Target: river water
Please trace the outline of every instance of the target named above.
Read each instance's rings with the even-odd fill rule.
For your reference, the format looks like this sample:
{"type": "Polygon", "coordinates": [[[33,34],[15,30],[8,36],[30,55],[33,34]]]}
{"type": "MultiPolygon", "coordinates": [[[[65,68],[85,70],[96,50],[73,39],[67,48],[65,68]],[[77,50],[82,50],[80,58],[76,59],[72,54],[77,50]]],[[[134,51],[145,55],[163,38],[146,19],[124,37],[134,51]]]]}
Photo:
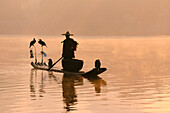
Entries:
{"type": "MultiPolygon", "coordinates": [[[[49,72],[40,70],[36,70],[31,67],[30,62],[35,60],[29,58],[29,43],[33,37],[31,36],[1,36],[0,39],[0,94],[0,109],[1,113],[104,113],[170,113],[170,52],[170,37],[95,37],[73,37],[79,44],[76,53],[76,58],[84,60],[84,64],[83,71],[87,71],[93,68],[96,59],[100,59],[102,66],[107,68],[107,71],[101,74],[96,78],[92,79],[88,79],[78,75],[73,76],[71,75],[64,75],[61,73],[49,72]]],[[[61,41],[65,38],[63,37],[50,37],[41,36],[35,37],[37,41],[40,37],[46,42],[47,46],[43,48],[47,54],[47,58],[43,58],[46,63],[48,58],[52,58],[54,62],[61,57],[62,45],[61,41]]],[[[41,61],[41,54],[40,56],[41,46],[37,43],[35,44],[37,52],[38,60],[41,61]]],[[[61,61],[55,66],[61,69],[61,61]]]]}

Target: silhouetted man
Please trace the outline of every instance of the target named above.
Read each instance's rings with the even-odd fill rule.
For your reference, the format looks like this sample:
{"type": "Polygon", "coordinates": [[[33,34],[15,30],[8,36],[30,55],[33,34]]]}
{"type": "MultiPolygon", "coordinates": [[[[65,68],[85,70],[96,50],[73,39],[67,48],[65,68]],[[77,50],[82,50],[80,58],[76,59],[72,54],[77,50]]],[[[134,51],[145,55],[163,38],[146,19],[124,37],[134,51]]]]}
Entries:
{"type": "Polygon", "coordinates": [[[64,59],[70,59],[75,58],[74,51],[76,51],[76,48],[78,43],[71,38],[69,37],[74,35],[72,33],[71,35],[68,31],[64,34],[61,35],[65,35],[66,38],[63,42],[62,40],[63,46],[63,50],[62,57],[64,57],[64,59]]]}

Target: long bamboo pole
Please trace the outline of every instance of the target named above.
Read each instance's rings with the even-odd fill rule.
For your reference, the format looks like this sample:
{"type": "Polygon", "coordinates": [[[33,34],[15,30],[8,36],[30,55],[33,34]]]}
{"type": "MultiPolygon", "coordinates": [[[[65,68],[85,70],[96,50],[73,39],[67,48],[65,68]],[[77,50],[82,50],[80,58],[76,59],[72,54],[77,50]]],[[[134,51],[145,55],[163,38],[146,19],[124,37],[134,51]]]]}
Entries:
{"type": "Polygon", "coordinates": [[[37,57],[36,52],[36,48],[33,44],[35,51],[35,63],[37,63],[37,57]]]}
{"type": "MultiPolygon", "coordinates": [[[[42,55],[42,65],[43,63],[43,53],[42,55]]],[[[42,47],[42,54],[43,52],[43,45],[42,47]]]]}

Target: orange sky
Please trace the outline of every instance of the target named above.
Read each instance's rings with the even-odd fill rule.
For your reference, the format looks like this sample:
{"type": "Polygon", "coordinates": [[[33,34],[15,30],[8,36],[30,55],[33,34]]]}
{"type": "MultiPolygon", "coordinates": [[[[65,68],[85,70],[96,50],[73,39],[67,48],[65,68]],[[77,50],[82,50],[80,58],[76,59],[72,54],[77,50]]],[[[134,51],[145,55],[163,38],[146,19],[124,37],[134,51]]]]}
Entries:
{"type": "Polygon", "coordinates": [[[5,35],[11,34],[16,35],[14,34],[31,35],[59,35],[67,30],[68,30],[78,35],[139,35],[170,35],[170,6],[169,8],[170,0],[14,0],[16,1],[8,0],[1,0],[0,3],[0,35],[7,34],[5,35]]]}

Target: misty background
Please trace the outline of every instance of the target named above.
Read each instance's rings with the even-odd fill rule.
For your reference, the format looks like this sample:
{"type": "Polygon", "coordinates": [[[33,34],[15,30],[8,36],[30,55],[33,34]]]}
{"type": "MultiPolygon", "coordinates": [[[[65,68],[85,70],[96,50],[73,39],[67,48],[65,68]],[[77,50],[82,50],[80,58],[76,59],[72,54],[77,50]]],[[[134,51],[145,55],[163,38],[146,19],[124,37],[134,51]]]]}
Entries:
{"type": "Polygon", "coordinates": [[[93,35],[91,36],[106,35],[170,35],[170,0],[0,0],[0,35],[59,35],[66,32],[68,29],[72,33],[79,35],[93,35]]]}

